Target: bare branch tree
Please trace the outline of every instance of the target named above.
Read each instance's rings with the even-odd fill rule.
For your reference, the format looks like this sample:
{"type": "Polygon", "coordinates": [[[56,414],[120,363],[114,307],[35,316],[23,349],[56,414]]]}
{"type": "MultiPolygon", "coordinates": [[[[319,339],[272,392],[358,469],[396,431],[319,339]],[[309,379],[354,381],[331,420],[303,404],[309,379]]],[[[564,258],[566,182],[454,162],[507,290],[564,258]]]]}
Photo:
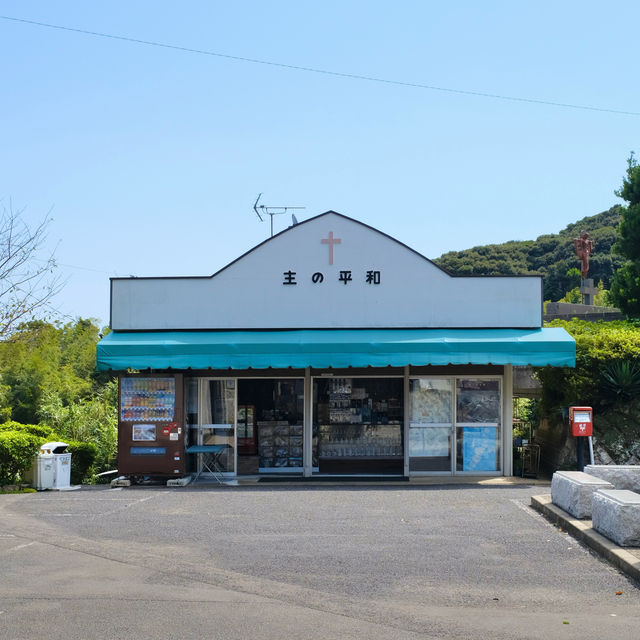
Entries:
{"type": "Polygon", "coordinates": [[[33,318],[39,313],[46,312],[50,300],[61,289],[62,284],[55,273],[55,261],[53,253],[46,253],[44,258],[40,258],[47,236],[47,232],[50,219],[46,216],[36,227],[30,228],[22,217],[24,209],[14,211],[10,201],[9,206],[1,205],[0,210],[0,340],[7,339],[19,323],[33,318]]]}

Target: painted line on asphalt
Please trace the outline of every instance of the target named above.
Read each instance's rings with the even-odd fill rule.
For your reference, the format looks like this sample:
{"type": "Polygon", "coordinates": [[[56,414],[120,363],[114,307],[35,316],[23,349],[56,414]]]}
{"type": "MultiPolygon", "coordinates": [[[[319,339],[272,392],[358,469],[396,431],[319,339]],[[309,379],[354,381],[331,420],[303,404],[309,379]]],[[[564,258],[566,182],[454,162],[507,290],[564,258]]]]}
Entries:
{"type": "MultiPolygon", "coordinates": [[[[135,506],[142,503],[150,500],[157,496],[151,495],[134,501],[127,501],[127,504],[122,505],[110,510],[97,514],[93,514],[93,517],[97,517],[109,515],[113,514],[126,508],[135,506]]],[[[165,491],[164,493],[169,493],[165,491]]]]}
{"type": "MultiPolygon", "coordinates": [[[[21,516],[42,518],[53,517],[72,517],[93,518],[107,516],[132,506],[151,500],[154,496],[148,496],[132,501],[129,498],[125,499],[117,499],[117,501],[125,503],[114,508],[98,513],[81,512],[71,513],[49,513],[44,511],[38,512],[22,512],[18,514],[6,514],[7,517],[17,517],[21,516]]],[[[111,499],[113,502],[115,499],[111,499]]]]}
{"type": "Polygon", "coordinates": [[[612,541],[595,531],[590,520],[581,520],[575,518],[552,503],[551,494],[532,496],[531,501],[532,507],[557,526],[561,527],[572,537],[578,540],[590,548],[623,572],[635,580],[640,582],[640,559],[624,548],[617,545],[612,541]]]}
{"type": "Polygon", "coordinates": [[[64,502],[62,501],[70,502],[78,504],[89,503],[91,504],[99,502],[131,502],[131,498],[118,498],[114,497],[109,499],[101,499],[93,501],[83,500],[75,500],[71,499],[56,501],[56,503],[44,501],[41,502],[41,504],[50,504],[54,506],[59,502],[64,502]]]}
{"type": "Polygon", "coordinates": [[[517,499],[508,500],[518,507],[518,508],[541,524],[551,528],[556,528],[548,522],[542,515],[533,509],[524,501],[517,499]]]}
{"type": "MultiPolygon", "coordinates": [[[[557,526],[552,523],[541,513],[536,510],[528,504],[518,499],[510,499],[510,501],[545,527],[551,529],[556,532],[560,532],[557,526]]],[[[569,547],[569,551],[574,549],[587,554],[590,552],[587,549],[579,544],[580,540],[567,531],[563,531],[561,532],[577,546],[573,547],[569,547]]]]}
{"type": "Polygon", "coordinates": [[[81,512],[73,513],[57,513],[35,512],[22,512],[19,514],[6,514],[6,517],[15,517],[22,516],[39,518],[54,517],[89,517],[94,516],[97,514],[81,512]]]}
{"type": "MultiPolygon", "coordinates": [[[[545,527],[557,532],[558,532],[558,527],[553,524],[540,513],[534,509],[527,503],[518,499],[510,499],[510,501],[520,508],[520,509],[545,527]]],[[[579,541],[568,532],[563,532],[566,536],[572,540],[577,544],[579,541]]],[[[579,546],[577,548],[586,553],[589,551],[579,546]]]]}
{"type": "Polygon", "coordinates": [[[26,543],[17,546],[6,550],[5,553],[6,553],[19,550],[33,545],[36,543],[33,540],[32,542],[26,543]]]}

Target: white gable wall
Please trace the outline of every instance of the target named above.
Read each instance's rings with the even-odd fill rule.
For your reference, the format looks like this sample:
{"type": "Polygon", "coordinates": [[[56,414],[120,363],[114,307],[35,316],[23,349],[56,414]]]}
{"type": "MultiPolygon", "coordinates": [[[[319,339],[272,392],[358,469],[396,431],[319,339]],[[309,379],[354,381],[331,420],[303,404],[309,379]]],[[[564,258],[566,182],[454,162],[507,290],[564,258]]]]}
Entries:
{"type": "Polygon", "coordinates": [[[132,278],[112,280],[112,329],[119,330],[319,328],[374,328],[409,327],[458,328],[491,327],[541,327],[541,278],[534,277],[452,277],[418,254],[384,234],[341,215],[328,213],[293,227],[262,244],[212,277],[194,278],[132,278]],[[334,244],[333,265],[329,264],[329,245],[320,241],[330,234],[341,243],[334,244]],[[351,280],[344,283],[339,280],[341,270],[350,272],[351,280]],[[372,283],[366,283],[367,272],[378,272],[371,275],[372,283]],[[297,284],[284,284],[289,279],[297,284]]]}

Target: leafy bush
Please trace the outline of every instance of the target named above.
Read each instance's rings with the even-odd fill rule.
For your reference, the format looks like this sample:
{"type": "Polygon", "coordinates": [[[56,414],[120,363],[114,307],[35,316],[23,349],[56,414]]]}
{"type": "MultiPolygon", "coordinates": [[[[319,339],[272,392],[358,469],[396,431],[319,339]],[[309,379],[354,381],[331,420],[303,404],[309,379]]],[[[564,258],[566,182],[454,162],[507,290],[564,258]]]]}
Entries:
{"type": "Polygon", "coordinates": [[[67,442],[73,440],[95,444],[97,448],[94,465],[96,473],[111,469],[114,463],[117,449],[117,380],[109,382],[90,399],[78,401],[67,405],[57,393],[51,392],[45,394],[39,412],[42,421],[53,429],[67,442]]]}
{"type": "Polygon", "coordinates": [[[570,321],[553,321],[548,325],[563,327],[576,339],[576,365],[575,369],[565,368],[546,368],[539,371],[538,376],[543,384],[542,405],[542,414],[548,417],[559,414],[562,408],[572,405],[589,405],[599,412],[608,411],[620,398],[610,392],[610,388],[602,384],[606,379],[605,374],[613,371],[612,367],[623,367],[622,362],[640,362],[640,323],[629,321],[601,322],[589,322],[575,319],[570,321]]]}
{"type": "Polygon", "coordinates": [[[610,364],[605,366],[602,372],[602,385],[603,389],[609,392],[614,399],[632,400],[640,395],[640,365],[639,361],[622,360],[620,361],[615,361],[610,364]]]}
{"type": "Polygon", "coordinates": [[[23,424],[13,421],[8,421],[0,425],[0,432],[5,431],[17,431],[47,439],[50,441],[54,441],[58,439],[54,433],[52,428],[46,425],[23,424]]]}
{"type": "Polygon", "coordinates": [[[94,464],[98,451],[97,447],[94,443],[86,442],[71,441],[67,450],[71,455],[71,484],[81,484],[90,477],[92,465],[94,464]]]}
{"type": "Polygon", "coordinates": [[[628,321],[602,322],[589,322],[575,319],[570,321],[554,321],[549,325],[563,327],[576,339],[576,368],[546,368],[538,371],[538,376],[542,383],[542,396],[538,404],[539,415],[545,425],[543,439],[552,447],[563,447],[567,429],[567,410],[570,405],[579,406],[585,405],[594,407],[594,433],[597,441],[614,461],[621,464],[640,456],[640,400],[637,396],[640,392],[640,322],[628,321]]]}
{"type": "MultiPolygon", "coordinates": [[[[60,439],[48,425],[27,425],[16,422],[8,422],[0,425],[0,484],[13,484],[31,467],[34,458],[37,454],[41,445],[48,441],[59,441],[60,439]]],[[[98,453],[98,448],[94,443],[77,441],[66,439],[69,446],[67,450],[71,455],[71,484],[80,484],[92,475],[92,468],[98,453]]]]}
{"type": "Polygon", "coordinates": [[[15,484],[23,477],[25,472],[30,468],[41,444],[46,440],[44,438],[31,434],[25,431],[4,430],[0,432],[0,485],[15,484]]]}

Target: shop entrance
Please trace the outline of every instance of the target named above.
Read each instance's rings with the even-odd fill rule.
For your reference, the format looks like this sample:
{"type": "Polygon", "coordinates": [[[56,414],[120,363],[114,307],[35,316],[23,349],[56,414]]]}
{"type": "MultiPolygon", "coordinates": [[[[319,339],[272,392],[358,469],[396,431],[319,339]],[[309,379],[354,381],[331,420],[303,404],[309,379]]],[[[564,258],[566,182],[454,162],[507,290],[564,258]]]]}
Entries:
{"type": "Polygon", "coordinates": [[[189,469],[193,472],[204,475],[219,474],[230,476],[235,473],[235,380],[206,377],[187,379],[185,387],[186,401],[187,452],[189,456],[189,469]],[[199,447],[197,453],[191,453],[194,447],[199,447]]]}
{"type": "Polygon", "coordinates": [[[303,428],[304,406],[304,379],[238,379],[237,439],[238,474],[275,473],[303,473],[303,428]]]}
{"type": "Polygon", "coordinates": [[[453,379],[422,379],[410,379],[409,453],[409,471],[453,473],[453,449],[452,444],[454,437],[453,410],[453,379]]]}
{"type": "Polygon", "coordinates": [[[424,378],[410,379],[409,420],[409,471],[413,473],[495,473],[501,470],[501,380],[496,378],[424,378]]]}
{"type": "Polygon", "coordinates": [[[313,386],[314,399],[313,408],[313,465],[320,473],[339,474],[403,474],[404,455],[403,446],[403,378],[315,378],[313,386]]]}

